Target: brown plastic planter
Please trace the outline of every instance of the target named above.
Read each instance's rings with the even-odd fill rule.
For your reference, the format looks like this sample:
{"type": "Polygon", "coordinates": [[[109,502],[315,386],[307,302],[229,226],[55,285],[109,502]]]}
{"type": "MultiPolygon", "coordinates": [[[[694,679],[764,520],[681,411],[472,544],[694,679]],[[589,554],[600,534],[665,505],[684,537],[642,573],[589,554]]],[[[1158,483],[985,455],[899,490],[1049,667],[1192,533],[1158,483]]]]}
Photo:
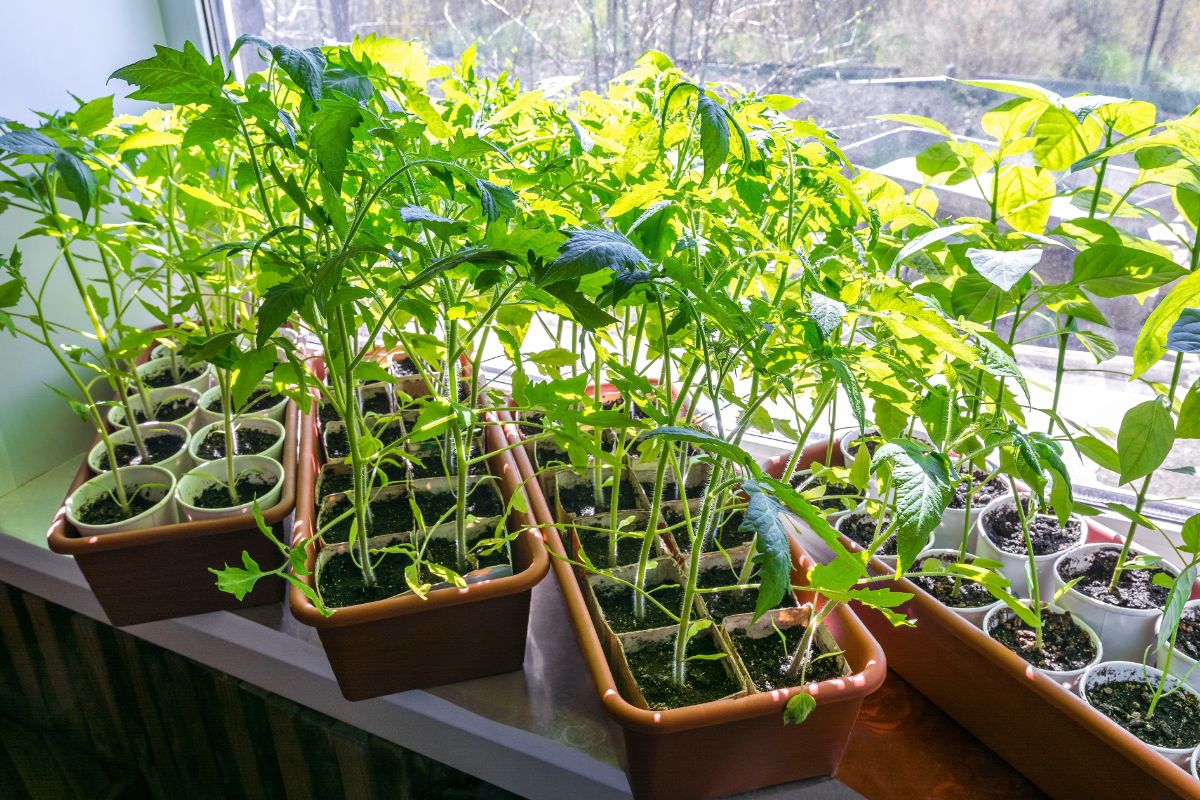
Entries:
{"type": "MultiPolygon", "coordinates": [[[[588,668],[608,715],[624,730],[626,769],[634,795],[642,800],[711,798],[833,773],[842,757],[863,698],[878,688],[887,674],[883,651],[848,608],[839,608],[826,622],[841,647],[853,673],[849,677],[813,685],[818,705],[802,726],[784,725],[781,713],[792,690],[760,693],[665,711],[652,711],[633,705],[620,695],[597,631],[586,608],[583,593],[568,561],[544,495],[529,481],[532,510],[557,557],[551,560],[588,668]]],[[[514,448],[513,454],[527,481],[533,472],[524,448],[514,448]]],[[[514,444],[521,439],[515,425],[505,425],[505,433],[514,444]]],[[[807,558],[793,540],[793,563],[803,564],[807,558]]],[[[797,571],[792,578],[798,581],[804,577],[797,571]]]]}
{"type": "MultiPolygon", "coordinates": [[[[362,700],[396,692],[445,684],[522,669],[532,589],[548,572],[550,559],[531,519],[513,509],[509,517],[511,529],[527,529],[512,544],[514,575],[473,584],[462,590],[450,588],[433,591],[423,600],[411,594],[339,609],[326,618],[295,586],[289,589],[289,604],[296,618],[316,629],[343,695],[349,700],[362,700]]],[[[316,520],[315,485],[319,469],[316,414],[310,412],[302,417],[300,443],[300,469],[294,530],[295,540],[310,539],[307,548],[308,583],[314,585],[313,574],[321,542],[311,540],[316,520]]],[[[493,453],[488,463],[492,473],[498,477],[504,499],[521,490],[519,473],[510,451],[493,453]]],[[[504,447],[504,435],[496,424],[485,427],[485,442],[491,451],[504,447]]]]}
{"type": "MultiPolygon", "coordinates": [[[[240,564],[245,551],[264,569],[272,569],[282,564],[281,550],[259,531],[253,517],[239,516],[82,537],[67,519],[64,506],[57,513],[47,536],[50,550],[73,557],[113,626],[123,626],[208,612],[275,603],[283,598],[282,581],[262,581],[240,602],[234,595],[218,590],[211,568],[240,564]]],[[[294,403],[288,403],[282,459],[285,483],[278,504],[263,511],[264,520],[284,542],[285,519],[293,510],[296,487],[296,436],[299,416],[294,403]]],[[[67,496],[91,476],[85,459],[69,488],[67,496]]]]}
{"type": "MultiPolygon", "coordinates": [[[[853,604],[855,611],[887,653],[889,667],[1045,792],[1056,798],[1129,798],[1200,797],[1200,785],[1191,776],[1010,651],[905,579],[878,585],[914,595],[896,610],[917,621],[915,627],[895,628],[876,611],[853,604]]],[[[1088,542],[1118,540],[1112,531],[1089,521],[1088,542]]],[[[821,461],[825,452],[824,443],[805,450],[802,460],[821,461]]],[[[895,572],[875,558],[870,565],[875,574],[886,575],[895,572]]],[[[767,465],[768,472],[778,475],[784,465],[778,457],[767,465]]],[[[841,462],[840,449],[834,444],[834,464],[841,462]]],[[[848,547],[858,548],[843,537],[848,547]]]]}

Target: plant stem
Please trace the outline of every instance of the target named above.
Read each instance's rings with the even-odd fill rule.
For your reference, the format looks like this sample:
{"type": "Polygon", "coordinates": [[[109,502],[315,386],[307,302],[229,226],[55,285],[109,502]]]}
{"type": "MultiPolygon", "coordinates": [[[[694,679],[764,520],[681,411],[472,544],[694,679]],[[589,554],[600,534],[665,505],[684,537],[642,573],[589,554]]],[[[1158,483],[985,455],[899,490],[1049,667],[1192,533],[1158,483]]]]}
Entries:
{"type": "Polygon", "coordinates": [[[374,587],[377,582],[370,556],[368,521],[367,465],[361,454],[359,439],[360,427],[363,423],[362,413],[356,400],[357,395],[353,370],[348,368],[354,341],[349,331],[345,316],[344,306],[337,306],[334,321],[341,353],[331,354],[331,359],[342,358],[345,405],[344,421],[352,470],[355,522],[357,529],[356,548],[364,585],[369,588],[374,587]]]}
{"type": "Polygon", "coordinates": [[[1014,498],[1014,503],[1022,529],[1023,538],[1026,546],[1028,561],[1028,582],[1029,606],[1037,621],[1035,628],[1035,644],[1040,654],[1043,650],[1042,602],[1040,596],[1039,578],[1035,561],[1036,555],[1029,527],[1029,519],[1026,512],[1023,496],[1018,493],[1015,481],[1010,475],[1009,479],[1010,489],[1014,498]]]}

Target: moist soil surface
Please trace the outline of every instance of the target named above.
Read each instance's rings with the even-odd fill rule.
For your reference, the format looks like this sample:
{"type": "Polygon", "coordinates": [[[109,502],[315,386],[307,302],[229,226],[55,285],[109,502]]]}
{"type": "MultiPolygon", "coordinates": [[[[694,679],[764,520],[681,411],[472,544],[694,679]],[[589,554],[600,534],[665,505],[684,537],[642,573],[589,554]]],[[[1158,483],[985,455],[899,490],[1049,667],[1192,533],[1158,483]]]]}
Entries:
{"type": "Polygon", "coordinates": [[[965,479],[956,486],[954,495],[949,504],[948,508],[961,509],[966,508],[966,499],[969,479],[971,487],[975,490],[971,500],[972,509],[981,509],[993,500],[1006,494],[1010,488],[1000,477],[996,476],[988,480],[989,473],[985,470],[962,468],[959,474],[965,479]]]}
{"type": "MultiPolygon", "coordinates": [[[[710,616],[715,622],[719,622],[727,616],[753,612],[756,607],[758,594],[756,588],[740,591],[727,591],[702,595],[710,616]]],[[[730,570],[724,563],[701,571],[697,581],[698,588],[713,588],[736,585],[738,581],[738,574],[730,570]]],[[[791,608],[797,605],[794,595],[789,590],[774,608],[791,608]]],[[[734,566],[740,569],[741,563],[735,562],[734,566]]]]}
{"type": "Polygon", "coordinates": [[[331,421],[340,420],[340,417],[332,404],[325,402],[320,402],[318,409],[318,419],[322,426],[331,421]]]}
{"type": "Polygon", "coordinates": [[[389,370],[393,376],[398,377],[417,375],[419,372],[412,360],[406,356],[404,357],[393,358],[389,366],[389,370]]]}
{"type": "Polygon", "coordinates": [[[802,474],[794,477],[791,482],[792,487],[798,490],[803,485],[805,494],[821,486],[826,487],[823,495],[810,498],[810,502],[818,508],[828,512],[847,511],[847,501],[842,498],[853,497],[853,505],[857,505],[859,490],[852,486],[830,481],[823,477],[813,477],[808,474],[802,474]]]}
{"type": "Polygon", "coordinates": [[[106,493],[92,499],[81,506],[75,514],[76,518],[85,524],[100,525],[118,523],[136,516],[153,507],[158,501],[147,496],[139,484],[124,484],[124,490],[131,510],[127,513],[121,508],[115,493],[106,493]]]}
{"type": "MultiPolygon", "coordinates": [[[[197,404],[193,398],[184,396],[165,401],[155,406],[153,415],[154,421],[163,422],[169,422],[179,420],[194,410],[197,404]]],[[[148,421],[145,414],[141,409],[133,409],[134,418],[138,424],[148,421]]]]}
{"type": "MultiPolygon", "coordinates": [[[[878,521],[868,513],[855,512],[843,518],[838,530],[863,549],[868,548],[874,539],[877,529],[878,521]]],[[[876,552],[880,555],[891,556],[898,554],[898,538],[893,534],[887,538],[876,552]]],[[[884,527],[889,522],[885,518],[884,527]]]]}
{"type": "MultiPolygon", "coordinates": [[[[674,653],[674,636],[666,640],[645,645],[634,653],[625,653],[630,669],[649,707],[660,710],[704,703],[723,698],[740,690],[740,685],[726,670],[725,659],[695,659],[688,662],[686,678],[683,686],[675,686],[670,675],[674,653]]],[[[714,655],[722,653],[711,636],[700,634],[688,641],[687,655],[714,655]]]]}
{"type": "MultiPolygon", "coordinates": [[[[341,608],[390,598],[409,592],[403,571],[412,562],[406,555],[398,553],[389,554],[380,560],[375,568],[377,584],[370,588],[363,585],[361,571],[347,552],[332,555],[319,571],[318,588],[323,601],[329,608],[341,608]]],[[[426,548],[424,560],[456,570],[455,545],[451,540],[433,539],[426,548]]],[[[489,556],[481,556],[475,553],[469,554],[467,572],[480,568],[511,563],[507,550],[503,549],[489,556]]],[[[420,572],[422,581],[436,585],[441,579],[430,575],[423,566],[420,572]]]]}
{"type": "MultiPolygon", "coordinates": [[[[945,576],[916,577],[911,578],[912,582],[931,595],[938,601],[947,607],[963,609],[976,608],[992,604],[996,599],[981,584],[967,579],[949,575],[945,576]],[[959,590],[955,594],[955,582],[959,590]]],[[[953,555],[936,556],[946,564],[956,563],[953,555]]],[[[925,559],[919,559],[921,564],[925,559]]]]}
{"type": "MultiPolygon", "coordinates": [[[[610,538],[605,532],[591,531],[577,531],[582,549],[592,564],[604,568],[608,568],[636,563],[639,558],[644,536],[641,532],[632,531],[627,535],[620,535],[617,540],[617,563],[610,563],[609,554],[610,538]]],[[[656,552],[652,550],[652,558],[656,552]]]]}
{"type": "MultiPolygon", "coordinates": [[[[142,437],[148,456],[144,460],[134,443],[116,444],[114,448],[117,464],[121,467],[145,464],[155,464],[166,460],[179,453],[185,442],[184,437],[172,434],[163,434],[150,437],[142,437]]],[[[99,465],[102,472],[110,469],[108,454],[105,450],[100,456],[99,465]]]]}
{"type": "MultiPolygon", "coordinates": [[[[727,550],[749,543],[754,537],[753,532],[744,532],[739,530],[744,518],[744,509],[736,508],[726,512],[713,538],[723,549],[727,550]]],[[[681,552],[690,552],[691,548],[690,539],[691,533],[681,526],[673,530],[672,534],[681,552]]],[[[674,526],[684,522],[683,513],[674,509],[665,509],[664,520],[668,526],[674,526]]],[[[717,550],[712,540],[704,548],[706,552],[717,550]]],[[[699,511],[692,514],[692,523],[696,524],[699,511]]]]}
{"type": "Polygon", "coordinates": [[[1176,644],[1177,649],[1195,660],[1200,660],[1200,607],[1192,606],[1185,608],[1179,623],[1176,644]]]}
{"type": "Polygon", "coordinates": [[[276,481],[257,474],[242,474],[235,479],[234,488],[238,498],[238,503],[233,504],[226,486],[214,483],[205,488],[192,502],[194,506],[206,509],[219,509],[228,508],[250,502],[268,493],[275,485],[276,481]]]}
{"type": "MultiPolygon", "coordinates": [[[[281,398],[266,388],[259,388],[252,391],[246,401],[236,412],[243,415],[265,411],[278,403],[281,398]]],[[[207,409],[213,413],[222,414],[224,410],[221,396],[217,394],[207,409]]]]}
{"type": "Polygon", "coordinates": [[[178,372],[179,376],[176,380],[169,367],[157,371],[143,376],[142,381],[145,385],[151,388],[162,388],[182,384],[200,377],[207,369],[207,365],[200,364],[183,367],[178,372]]]}
{"type": "Polygon", "coordinates": [[[362,410],[364,414],[369,413],[373,413],[379,415],[385,415],[392,412],[391,403],[388,393],[380,391],[371,393],[364,396],[362,402],[362,410]]]}
{"type": "MultiPolygon", "coordinates": [[[[1060,525],[1056,517],[1051,514],[1036,513],[1027,521],[1035,555],[1048,555],[1064,551],[1079,541],[1082,525],[1077,518],[1069,518],[1066,527],[1060,525]]],[[[983,528],[991,542],[1005,553],[1025,556],[1027,552],[1020,517],[1014,502],[987,512],[983,518],[983,528]]]]}
{"type": "Polygon", "coordinates": [[[1043,648],[1038,651],[1035,630],[1011,612],[1001,613],[988,631],[993,638],[1034,666],[1041,669],[1063,672],[1081,669],[1089,665],[1096,654],[1096,648],[1088,634],[1074,622],[1070,614],[1042,609],[1043,648]]]}
{"type": "Polygon", "coordinates": [[[1087,596],[1105,603],[1123,608],[1138,609],[1163,608],[1170,590],[1153,584],[1154,575],[1161,574],[1172,575],[1161,567],[1156,567],[1123,570],[1114,591],[1108,590],[1119,555],[1118,549],[1107,548],[1087,554],[1079,559],[1081,566],[1065,574],[1060,570],[1060,576],[1066,582],[1082,575],[1082,579],[1072,587],[1087,596]]]}
{"type": "MultiPolygon", "coordinates": [[[[771,691],[782,688],[802,685],[799,676],[790,679],[786,674],[793,654],[803,635],[805,628],[800,626],[781,629],[783,637],[773,631],[759,638],[752,638],[742,630],[731,631],[731,638],[756,688],[760,691],[771,691]]],[[[829,652],[818,640],[813,642],[813,659],[807,668],[805,684],[842,677],[837,657],[817,658],[829,652]]]]}
{"type": "MultiPolygon", "coordinates": [[[[435,491],[415,491],[416,503],[427,526],[432,525],[458,505],[456,493],[447,489],[435,491]]],[[[467,496],[466,513],[481,518],[500,516],[503,512],[503,506],[494,488],[488,484],[482,483],[471,487],[467,496]]],[[[452,512],[444,521],[449,522],[454,520],[452,512]]]]}
{"type": "Polygon", "coordinates": [[[1190,748],[1200,743],[1200,701],[1184,689],[1161,697],[1152,716],[1147,716],[1155,688],[1148,682],[1116,680],[1089,687],[1087,693],[1090,703],[1107,716],[1143,741],[1156,746],[1175,749],[1190,748]]]}
{"type": "MultiPolygon", "coordinates": [[[[611,497],[611,486],[602,487],[602,503],[598,509],[595,500],[594,489],[590,481],[566,487],[559,486],[559,500],[565,512],[569,515],[575,517],[591,516],[610,509],[611,497]]],[[[618,500],[618,510],[633,510],[637,509],[633,488],[628,482],[622,480],[618,500]]]]}
{"type": "MultiPolygon", "coordinates": [[[[256,454],[263,452],[273,445],[279,438],[278,434],[263,430],[246,428],[238,428],[234,430],[235,455],[256,454]]],[[[226,438],[224,430],[214,429],[208,432],[196,451],[201,458],[208,460],[223,458],[226,454],[226,438]]]]}
{"type": "MultiPolygon", "coordinates": [[[[387,496],[371,502],[368,520],[368,536],[407,532],[412,529],[414,521],[407,494],[387,496]]],[[[348,541],[353,516],[347,516],[324,534],[324,541],[328,544],[348,541]]],[[[318,521],[318,527],[322,527],[330,520],[340,515],[349,509],[351,505],[350,500],[343,496],[333,503],[330,509],[322,512],[318,521]]]]}
{"type": "MultiPolygon", "coordinates": [[[[615,633],[621,633],[673,625],[677,623],[654,603],[647,599],[645,616],[640,620],[635,617],[632,611],[632,588],[622,585],[606,585],[595,588],[595,593],[605,618],[615,633]]],[[[674,583],[659,583],[648,586],[648,592],[656,601],[677,614],[681,608],[684,587],[674,583]]]]}
{"type": "MultiPolygon", "coordinates": [[[[328,458],[333,459],[349,458],[349,450],[348,437],[344,428],[337,430],[329,430],[325,431],[326,453],[328,458]]],[[[390,424],[373,433],[385,447],[390,446],[402,439],[404,435],[401,426],[397,424],[390,424]]]]}

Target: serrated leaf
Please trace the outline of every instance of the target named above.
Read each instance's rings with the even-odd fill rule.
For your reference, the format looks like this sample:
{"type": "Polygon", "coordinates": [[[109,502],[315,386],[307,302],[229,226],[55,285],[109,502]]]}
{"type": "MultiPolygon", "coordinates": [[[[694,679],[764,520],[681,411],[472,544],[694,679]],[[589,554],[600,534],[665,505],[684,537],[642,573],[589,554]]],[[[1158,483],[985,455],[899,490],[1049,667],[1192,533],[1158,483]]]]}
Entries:
{"type": "Polygon", "coordinates": [[[941,453],[925,453],[923,444],[911,440],[901,439],[883,444],[876,452],[871,463],[875,472],[886,463],[891,465],[895,502],[893,518],[898,544],[898,570],[902,572],[913,562],[925,544],[930,533],[938,526],[953,495],[953,480],[948,459],[941,453]]]}
{"type": "Polygon", "coordinates": [[[326,99],[314,114],[309,139],[309,144],[314,153],[323,175],[333,188],[340,192],[347,163],[347,154],[353,144],[353,129],[362,122],[362,115],[358,105],[348,98],[334,95],[334,99],[326,99]]]}
{"type": "Polygon", "coordinates": [[[138,87],[129,97],[135,99],[174,104],[210,104],[222,98],[222,91],[225,80],[225,71],[218,58],[209,63],[190,41],[184,44],[183,50],[176,50],[160,45],[155,45],[156,56],[133,63],[114,72],[110,78],[117,78],[138,87]]]}
{"type": "Polygon", "coordinates": [[[753,465],[753,458],[737,445],[699,429],[682,426],[661,426],[642,435],[639,444],[655,438],[665,438],[670,440],[692,444],[701,449],[745,466],[753,465]]]}
{"type": "Polygon", "coordinates": [[[78,204],[81,212],[81,218],[86,218],[96,198],[98,190],[97,180],[89,167],[79,158],[68,150],[57,150],[54,155],[54,164],[59,176],[78,204]]]}
{"type": "Polygon", "coordinates": [[[825,337],[829,336],[846,315],[847,311],[845,304],[838,300],[814,291],[808,294],[809,306],[808,313],[825,337]]]}
{"type": "Polygon", "coordinates": [[[754,480],[746,480],[741,485],[748,498],[748,504],[738,529],[740,533],[755,535],[753,563],[758,567],[759,583],[753,620],[757,621],[763,614],[778,605],[790,588],[792,563],[788,536],[780,518],[786,509],[774,497],[764,492],[762,487],[754,480]]]}
{"type": "Polygon", "coordinates": [[[285,44],[278,44],[270,49],[275,61],[283,70],[313,101],[318,102],[322,99],[322,75],[327,62],[320,48],[314,47],[301,50],[285,44]]]}
{"type": "Polygon", "coordinates": [[[866,426],[866,410],[862,391],[857,379],[846,364],[839,359],[834,358],[829,361],[831,367],[836,375],[838,382],[846,396],[858,426],[860,433],[864,431],[866,426]]]}
{"type": "Polygon", "coordinates": [[[1000,378],[1007,378],[1015,381],[1022,391],[1026,398],[1029,398],[1029,390],[1024,376],[1017,364],[1014,357],[1007,349],[1007,345],[997,339],[994,339],[992,334],[985,334],[977,337],[976,342],[979,347],[979,358],[981,366],[989,373],[1000,378]]]}
{"type": "Polygon", "coordinates": [[[1159,467],[1170,453],[1175,437],[1173,420],[1171,413],[1161,400],[1157,398],[1139,404],[1129,409],[1123,417],[1118,434],[1117,451],[1120,463],[1120,482],[1125,483],[1146,476],[1159,467]]]}
{"type": "Polygon", "coordinates": [[[588,228],[564,231],[568,239],[560,246],[558,256],[541,280],[548,284],[568,280],[575,280],[591,273],[606,269],[616,272],[622,270],[635,270],[648,261],[638,248],[621,233],[599,228],[588,228]]]}
{"type": "Polygon", "coordinates": [[[488,222],[493,223],[502,218],[512,218],[516,212],[516,194],[510,188],[498,185],[486,180],[479,179],[475,182],[480,195],[481,208],[488,222]]]}
{"type": "Polygon", "coordinates": [[[716,101],[701,93],[698,102],[698,113],[700,124],[700,141],[703,164],[702,184],[706,183],[717,173],[728,157],[730,148],[730,128],[723,109],[716,101]]]}
{"type": "Polygon", "coordinates": [[[94,99],[86,103],[74,112],[74,117],[76,128],[81,136],[89,136],[108,125],[112,121],[114,113],[113,106],[113,95],[102,97],[94,99]]]}
{"type": "Polygon", "coordinates": [[[300,306],[307,294],[304,287],[286,283],[272,286],[266,293],[257,313],[258,326],[257,324],[256,347],[263,348],[268,340],[300,306]]]}
{"type": "Polygon", "coordinates": [[[978,248],[969,248],[966,252],[967,257],[977,272],[1002,291],[1008,292],[1041,261],[1043,251],[1039,248],[1035,249],[1006,251],[978,248]]]}
{"type": "Polygon", "coordinates": [[[227,566],[219,570],[210,568],[210,572],[216,575],[216,583],[219,590],[232,594],[240,601],[252,590],[260,578],[264,577],[264,573],[249,553],[244,551],[242,555],[244,568],[227,566]]]}
{"type": "Polygon", "coordinates": [[[61,148],[54,140],[36,131],[11,131],[0,136],[0,149],[20,155],[44,156],[56,153],[61,148]]]}
{"type": "Polygon", "coordinates": [[[441,238],[447,239],[452,235],[465,231],[468,226],[465,221],[447,218],[426,209],[417,206],[405,205],[400,210],[401,220],[407,223],[416,223],[433,232],[441,238]]]}

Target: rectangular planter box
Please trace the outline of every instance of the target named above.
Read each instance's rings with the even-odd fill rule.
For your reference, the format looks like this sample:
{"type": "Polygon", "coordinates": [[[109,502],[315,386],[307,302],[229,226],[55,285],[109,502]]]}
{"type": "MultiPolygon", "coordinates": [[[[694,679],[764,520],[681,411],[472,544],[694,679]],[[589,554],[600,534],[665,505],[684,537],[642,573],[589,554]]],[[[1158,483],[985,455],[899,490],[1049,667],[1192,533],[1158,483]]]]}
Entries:
{"type": "MultiPolygon", "coordinates": [[[[608,715],[624,730],[625,766],[635,797],[642,799],[712,798],[834,773],[844,751],[863,698],[880,686],[887,672],[883,652],[849,608],[842,607],[827,620],[828,629],[842,648],[853,673],[847,678],[810,685],[818,705],[803,725],[784,725],[782,711],[794,689],[760,693],[661,712],[638,707],[622,697],[596,627],[589,614],[583,591],[569,562],[544,494],[531,490],[532,509],[556,558],[552,562],[570,617],[594,683],[608,715]]],[[[807,558],[793,540],[794,581],[803,580],[807,558]]],[[[524,447],[512,450],[526,481],[534,474],[524,447]]],[[[505,432],[511,442],[519,442],[520,434],[515,425],[507,425],[505,432]]],[[[801,604],[809,600],[798,592],[801,604]]]]}
{"type": "MultiPolygon", "coordinates": [[[[856,612],[887,653],[889,667],[1045,792],[1054,797],[1131,798],[1200,797],[1200,786],[1190,775],[1020,658],[906,579],[877,585],[912,594],[913,598],[895,610],[918,622],[913,628],[895,628],[876,611],[853,604],[856,612]]],[[[1116,541],[1120,538],[1105,527],[1089,522],[1088,541],[1116,541]]],[[[816,558],[821,558],[815,533],[800,534],[816,558]]],[[[895,573],[876,558],[870,568],[878,576],[895,573]]],[[[809,463],[824,457],[823,443],[819,453],[806,451],[801,462],[809,463]]],[[[840,451],[835,448],[835,462],[840,461],[840,451]]],[[[844,537],[843,544],[858,549],[844,537]]]]}
{"type": "MultiPolygon", "coordinates": [[[[210,569],[241,563],[244,550],[264,569],[272,569],[284,562],[280,550],[259,531],[253,518],[245,516],[175,524],[82,538],[66,518],[65,508],[60,508],[47,535],[50,550],[73,557],[113,626],[124,626],[189,615],[277,602],[283,598],[282,581],[261,581],[241,602],[233,595],[219,590],[210,569]]],[[[287,405],[283,450],[284,484],[278,504],[263,511],[264,520],[281,541],[285,541],[285,523],[294,506],[296,488],[298,411],[293,403],[287,405]]],[[[85,458],[68,491],[68,496],[91,476],[85,458]]]]}
{"type": "MultiPolygon", "coordinates": [[[[524,531],[512,544],[513,575],[472,584],[464,589],[448,588],[431,591],[424,600],[411,594],[339,609],[326,618],[295,586],[289,589],[289,605],[298,620],[316,629],[343,695],[349,700],[361,700],[396,692],[445,684],[522,669],[532,589],[549,571],[549,556],[531,517],[512,509],[509,518],[510,529],[524,531]]],[[[312,539],[317,512],[316,481],[321,468],[315,408],[301,421],[300,462],[294,535],[296,543],[308,539],[306,555],[310,586],[323,542],[312,539]]],[[[490,472],[498,477],[504,500],[520,489],[520,474],[510,451],[493,453],[489,461],[490,472]]],[[[498,425],[485,428],[485,443],[490,450],[500,450],[506,443],[498,425]]]]}

